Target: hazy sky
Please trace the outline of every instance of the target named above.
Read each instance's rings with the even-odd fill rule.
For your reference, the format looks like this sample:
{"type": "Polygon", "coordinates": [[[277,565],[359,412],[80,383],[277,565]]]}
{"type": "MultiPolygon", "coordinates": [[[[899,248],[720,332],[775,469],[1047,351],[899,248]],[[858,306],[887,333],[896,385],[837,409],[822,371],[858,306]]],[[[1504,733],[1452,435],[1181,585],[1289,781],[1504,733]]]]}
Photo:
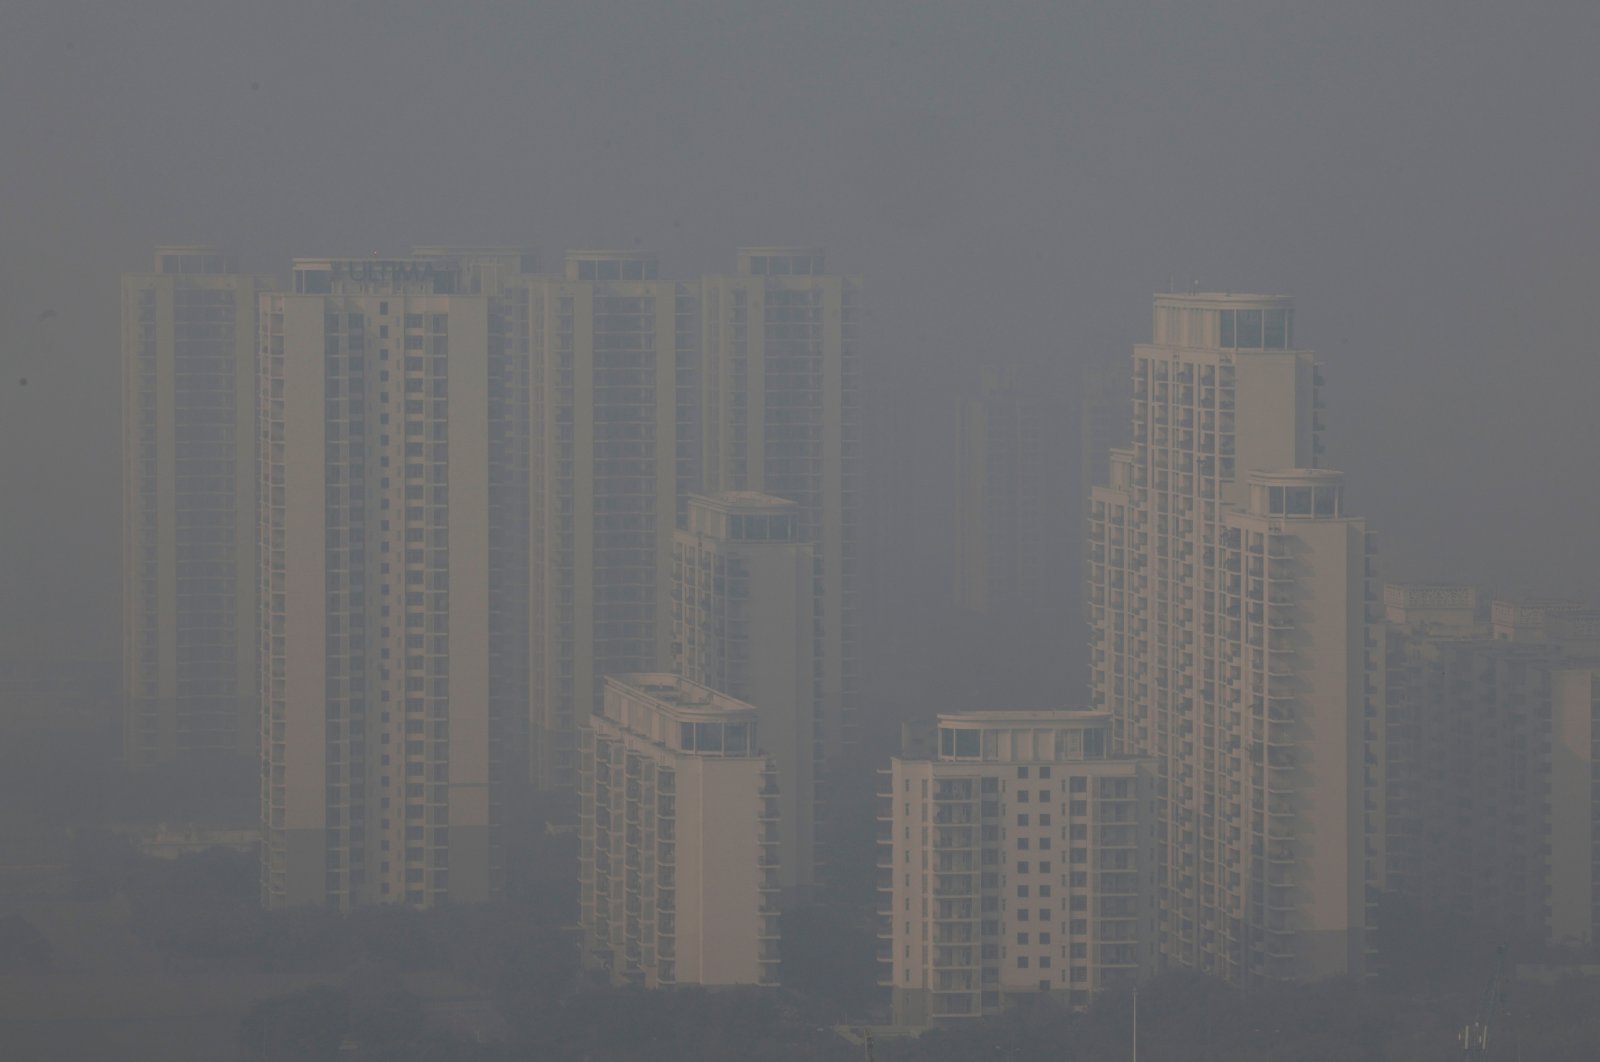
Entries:
{"type": "Polygon", "coordinates": [[[871,353],[922,401],[943,402],[965,363],[1000,354],[1036,361],[1122,358],[1149,333],[1149,295],[1170,286],[1294,293],[1301,337],[1326,357],[1333,462],[1352,473],[1354,501],[1381,532],[1391,575],[1480,579],[1497,587],[1600,594],[1596,340],[1600,166],[1600,4],[1423,2],[990,4],[770,3],[83,3],[10,1],[0,14],[0,634],[112,656],[117,635],[118,453],[117,273],[146,266],[155,243],[216,241],[241,247],[253,265],[282,272],[291,254],[394,252],[414,242],[533,242],[552,263],[566,245],[654,246],[674,276],[730,266],[735,244],[789,241],[824,244],[835,267],[866,276],[871,290],[871,353]]]}

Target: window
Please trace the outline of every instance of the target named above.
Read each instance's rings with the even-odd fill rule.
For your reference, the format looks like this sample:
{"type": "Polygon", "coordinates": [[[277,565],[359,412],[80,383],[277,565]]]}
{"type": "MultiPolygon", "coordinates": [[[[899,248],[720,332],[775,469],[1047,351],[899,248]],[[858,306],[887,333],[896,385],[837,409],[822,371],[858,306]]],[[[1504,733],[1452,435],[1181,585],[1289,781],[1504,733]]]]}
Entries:
{"type": "Polygon", "coordinates": [[[1019,861],[1016,865],[1016,872],[1022,874],[1028,873],[1030,869],[1030,865],[1028,861],[1019,861]]]}
{"type": "Polygon", "coordinates": [[[1029,894],[1029,885],[1019,885],[1017,888],[1017,894],[1018,898],[1028,898],[1029,894]]]}
{"type": "MultiPolygon", "coordinates": [[[[1049,827],[1051,824],[1051,815],[1047,813],[1041,813],[1038,817],[1038,825],[1041,827],[1049,827]]],[[[1019,825],[1027,825],[1024,821],[1023,823],[1019,823],[1019,825]]]]}
{"type": "Polygon", "coordinates": [[[1257,349],[1262,348],[1263,310],[1239,310],[1236,314],[1236,341],[1234,345],[1239,348],[1252,348],[1257,349]]]}
{"type": "Polygon", "coordinates": [[[947,728],[940,728],[941,755],[968,758],[977,758],[980,754],[980,734],[978,730],[947,728]]]}
{"type": "MultiPolygon", "coordinates": [[[[1029,825],[1029,815],[1025,813],[1017,815],[1017,825],[1020,827],[1025,827],[1029,825]]],[[[1042,820],[1048,816],[1041,816],[1041,825],[1045,824],[1042,820]]]]}
{"type": "Polygon", "coordinates": [[[1029,956],[1018,956],[1016,962],[1018,969],[1025,969],[1029,967],[1030,961],[1029,956]]]}
{"type": "Polygon", "coordinates": [[[1019,945],[1025,946],[1029,944],[1029,934],[1025,932],[1019,932],[1016,936],[1016,943],[1019,945]]]}
{"type": "Polygon", "coordinates": [[[1263,310],[1263,348],[1268,349],[1286,349],[1289,345],[1289,315],[1287,310],[1280,308],[1263,310]]]}

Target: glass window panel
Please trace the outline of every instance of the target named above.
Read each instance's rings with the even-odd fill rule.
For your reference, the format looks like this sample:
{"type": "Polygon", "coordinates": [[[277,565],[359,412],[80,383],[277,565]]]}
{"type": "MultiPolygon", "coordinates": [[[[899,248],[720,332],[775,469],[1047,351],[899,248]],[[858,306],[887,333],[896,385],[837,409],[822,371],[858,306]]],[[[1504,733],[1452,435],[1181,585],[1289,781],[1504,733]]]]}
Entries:
{"type": "Polygon", "coordinates": [[[719,752],[723,750],[723,729],[722,724],[710,723],[695,724],[695,739],[696,751],[708,751],[719,752]]]}
{"type": "Polygon", "coordinates": [[[1260,348],[1262,344],[1262,310],[1241,310],[1237,312],[1236,331],[1236,346],[1240,348],[1260,348]]]}
{"type": "Polygon", "coordinates": [[[1283,309],[1270,309],[1265,311],[1263,316],[1264,326],[1263,346],[1267,349],[1285,349],[1287,345],[1287,312],[1283,309]]]}

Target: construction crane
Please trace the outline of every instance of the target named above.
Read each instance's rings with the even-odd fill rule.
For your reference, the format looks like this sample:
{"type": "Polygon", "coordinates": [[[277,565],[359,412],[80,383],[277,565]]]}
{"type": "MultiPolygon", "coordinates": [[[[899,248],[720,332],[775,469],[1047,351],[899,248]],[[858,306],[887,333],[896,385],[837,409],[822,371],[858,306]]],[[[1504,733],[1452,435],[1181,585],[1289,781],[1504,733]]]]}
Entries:
{"type": "Polygon", "coordinates": [[[1505,992],[1505,978],[1506,946],[1500,945],[1496,950],[1495,964],[1475,1018],[1462,1028],[1460,1040],[1467,1055],[1486,1055],[1488,1050],[1487,1045],[1491,1024],[1504,1002],[1505,992]]]}

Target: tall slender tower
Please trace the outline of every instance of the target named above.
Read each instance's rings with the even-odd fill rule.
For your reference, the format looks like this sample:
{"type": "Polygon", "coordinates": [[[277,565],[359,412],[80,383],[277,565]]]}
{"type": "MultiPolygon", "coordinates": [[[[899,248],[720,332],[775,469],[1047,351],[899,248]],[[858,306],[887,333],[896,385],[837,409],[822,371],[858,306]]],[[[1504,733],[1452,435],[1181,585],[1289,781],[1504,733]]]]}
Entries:
{"type": "Polygon", "coordinates": [[[259,558],[263,784],[263,895],[266,905],[325,904],[342,909],[375,901],[427,906],[443,901],[486,901],[495,891],[497,813],[491,794],[491,761],[504,751],[493,739],[488,685],[490,608],[488,392],[491,334],[488,296],[459,294],[460,272],[450,260],[414,258],[296,260],[292,292],[261,297],[259,377],[259,558]]]}
{"type": "Polygon", "coordinates": [[[530,726],[532,779],[540,788],[572,791],[576,783],[578,729],[600,707],[605,675],[657,671],[669,658],[668,577],[679,498],[687,493],[689,472],[677,445],[679,426],[693,416],[678,378],[694,363],[695,303],[690,286],[659,280],[654,253],[573,251],[567,254],[562,275],[526,278],[513,311],[528,334],[528,455],[530,726]]]}
{"type": "Polygon", "coordinates": [[[1195,294],[1156,297],[1154,341],[1133,351],[1133,446],[1113,451],[1108,485],[1091,490],[1089,522],[1089,611],[1093,707],[1110,710],[1118,748],[1155,759],[1162,871],[1159,904],[1161,949],[1166,963],[1196,967],[1243,984],[1363,971],[1367,946],[1370,889],[1382,871],[1383,646],[1369,531],[1345,510],[1341,475],[1315,468],[1320,450],[1320,374],[1311,354],[1294,348],[1290,300],[1271,296],[1195,294]]]}
{"type": "Polygon", "coordinates": [[[183,757],[253,752],[256,746],[255,535],[255,360],[257,295],[274,287],[270,277],[240,273],[236,256],[207,246],[158,248],[152,271],[122,277],[123,432],[123,680],[125,703],[125,758],[130,765],[146,766],[183,757]]]}
{"type": "Polygon", "coordinates": [[[797,506],[792,502],[749,492],[728,492],[710,497],[694,495],[689,498],[687,526],[676,533],[673,563],[672,609],[674,669],[685,678],[751,704],[757,713],[765,750],[776,764],[782,842],[778,850],[780,879],[785,890],[805,890],[814,884],[814,815],[815,785],[812,736],[816,702],[814,671],[815,641],[812,548],[797,537],[797,506]]]}
{"type": "Polygon", "coordinates": [[[706,493],[747,489],[791,500],[798,505],[799,536],[815,548],[817,679],[821,698],[815,733],[819,769],[832,770],[857,737],[860,525],[860,368],[858,358],[861,283],[858,279],[826,273],[823,253],[816,248],[766,247],[740,249],[734,274],[702,279],[699,427],[703,437],[701,479],[706,493]]]}

